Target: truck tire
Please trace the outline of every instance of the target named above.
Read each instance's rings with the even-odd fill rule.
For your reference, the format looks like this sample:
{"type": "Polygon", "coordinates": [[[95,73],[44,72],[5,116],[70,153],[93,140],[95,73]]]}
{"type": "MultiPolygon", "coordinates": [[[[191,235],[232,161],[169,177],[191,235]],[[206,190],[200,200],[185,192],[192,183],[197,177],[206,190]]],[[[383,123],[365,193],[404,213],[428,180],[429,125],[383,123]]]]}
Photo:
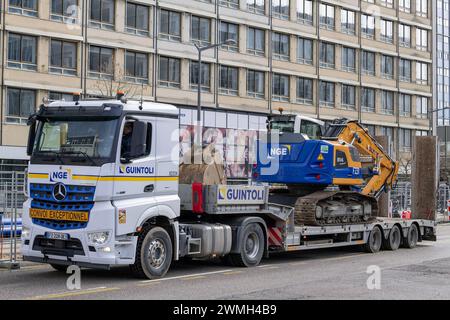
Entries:
{"type": "Polygon", "coordinates": [[[374,227],[374,228],[370,233],[367,243],[365,245],[365,251],[368,253],[375,253],[379,252],[382,246],[382,233],[379,227],[374,227]]]}
{"type": "Polygon", "coordinates": [[[403,241],[403,247],[410,249],[416,248],[419,237],[419,232],[417,226],[414,224],[412,224],[409,228],[406,236],[403,241]]]}
{"type": "Polygon", "coordinates": [[[238,246],[240,252],[236,253],[230,254],[228,258],[232,265],[240,267],[252,267],[257,266],[260,262],[264,253],[264,247],[265,249],[264,240],[264,234],[262,229],[260,225],[256,223],[250,223],[245,226],[243,231],[241,240],[238,246]]]}
{"type": "Polygon", "coordinates": [[[64,272],[64,274],[67,270],[68,266],[66,265],[54,264],[50,264],[51,267],[57,271],[62,272],[64,272]]]}
{"type": "Polygon", "coordinates": [[[135,261],[134,265],[130,265],[131,270],[136,277],[140,278],[157,279],[162,277],[167,273],[172,261],[172,241],[167,231],[160,227],[154,227],[148,229],[142,233],[139,237],[137,244],[135,261]]]}
{"type": "Polygon", "coordinates": [[[402,238],[401,232],[400,228],[396,225],[395,224],[389,233],[388,238],[383,241],[383,245],[384,249],[388,250],[393,251],[397,250],[400,247],[402,238]]]}

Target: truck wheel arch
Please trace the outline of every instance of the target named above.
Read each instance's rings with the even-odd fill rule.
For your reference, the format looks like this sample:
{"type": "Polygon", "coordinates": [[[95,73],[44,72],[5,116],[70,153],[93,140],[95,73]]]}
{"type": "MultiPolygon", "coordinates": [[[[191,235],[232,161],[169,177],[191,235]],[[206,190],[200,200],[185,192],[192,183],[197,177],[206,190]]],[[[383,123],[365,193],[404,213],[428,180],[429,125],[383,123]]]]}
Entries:
{"type": "Polygon", "coordinates": [[[251,223],[256,223],[260,225],[263,230],[265,247],[264,245],[264,256],[268,258],[268,244],[267,229],[267,225],[265,221],[260,217],[252,216],[254,217],[239,217],[228,220],[225,223],[229,224],[232,228],[233,238],[232,244],[231,253],[239,253],[238,245],[243,235],[243,230],[245,226],[251,223]]]}

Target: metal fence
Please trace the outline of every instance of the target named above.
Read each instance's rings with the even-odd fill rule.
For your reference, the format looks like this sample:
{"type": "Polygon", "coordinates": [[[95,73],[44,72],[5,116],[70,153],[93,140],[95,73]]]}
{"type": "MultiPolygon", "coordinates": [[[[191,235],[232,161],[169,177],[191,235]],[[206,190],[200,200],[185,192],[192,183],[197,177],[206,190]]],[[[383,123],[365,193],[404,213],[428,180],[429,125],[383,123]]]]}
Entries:
{"type": "Polygon", "coordinates": [[[21,225],[22,205],[25,200],[24,190],[25,180],[25,172],[0,172],[0,267],[4,267],[13,269],[19,267],[20,245],[19,245],[21,230],[21,225]]]}

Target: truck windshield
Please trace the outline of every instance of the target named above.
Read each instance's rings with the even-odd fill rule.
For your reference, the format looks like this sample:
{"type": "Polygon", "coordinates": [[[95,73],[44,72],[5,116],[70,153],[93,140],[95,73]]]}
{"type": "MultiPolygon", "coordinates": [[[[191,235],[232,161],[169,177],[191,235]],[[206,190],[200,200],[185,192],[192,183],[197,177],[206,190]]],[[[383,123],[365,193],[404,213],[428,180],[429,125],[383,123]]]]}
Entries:
{"type": "Polygon", "coordinates": [[[57,159],[64,164],[73,162],[101,165],[111,159],[117,127],[117,120],[89,121],[48,120],[50,121],[41,122],[38,128],[37,137],[34,146],[32,160],[56,161],[57,159]]]}

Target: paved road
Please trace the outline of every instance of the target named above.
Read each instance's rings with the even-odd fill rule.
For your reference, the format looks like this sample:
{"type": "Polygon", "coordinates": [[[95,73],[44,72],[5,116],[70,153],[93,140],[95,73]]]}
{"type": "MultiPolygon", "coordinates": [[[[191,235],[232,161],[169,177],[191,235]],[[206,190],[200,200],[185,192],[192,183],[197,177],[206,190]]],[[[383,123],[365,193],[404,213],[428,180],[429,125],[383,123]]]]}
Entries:
{"type": "Polygon", "coordinates": [[[69,291],[66,286],[67,275],[56,271],[45,265],[28,265],[17,271],[0,271],[0,300],[9,299],[422,299],[450,299],[450,225],[441,225],[438,230],[438,243],[422,243],[415,250],[402,249],[396,252],[383,251],[377,254],[366,254],[356,248],[325,250],[277,255],[268,260],[264,260],[261,266],[249,269],[233,268],[225,267],[216,262],[187,262],[175,264],[164,279],[155,281],[144,281],[135,279],[129,275],[127,268],[116,268],[110,271],[82,270],[82,290],[69,291]],[[367,267],[375,264],[381,268],[381,290],[371,290],[367,289],[367,267]]]}

